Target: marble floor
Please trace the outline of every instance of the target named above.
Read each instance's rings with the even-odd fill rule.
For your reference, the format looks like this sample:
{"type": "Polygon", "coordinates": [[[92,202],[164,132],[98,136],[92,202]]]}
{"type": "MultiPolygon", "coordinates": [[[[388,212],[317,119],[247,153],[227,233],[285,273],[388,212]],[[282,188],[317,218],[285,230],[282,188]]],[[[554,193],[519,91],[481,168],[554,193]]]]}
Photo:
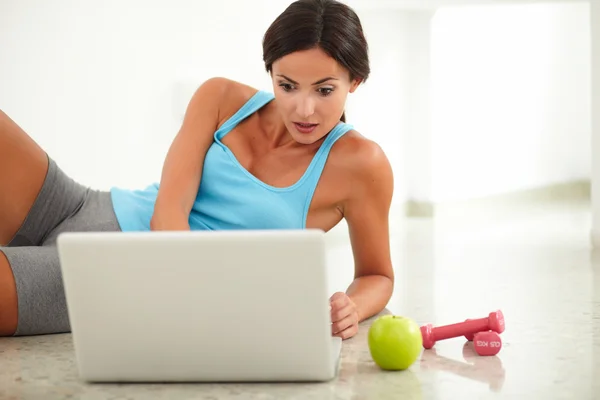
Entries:
{"type": "MultiPolygon", "coordinates": [[[[476,356],[461,337],[436,343],[435,350],[426,350],[411,370],[419,384],[414,386],[415,398],[440,399],[469,399],[492,398],[523,399],[600,399],[600,250],[592,250],[589,239],[591,224],[590,204],[586,201],[558,201],[544,204],[514,204],[444,210],[434,219],[411,219],[400,221],[393,228],[392,246],[397,278],[395,293],[388,307],[390,312],[413,318],[419,325],[427,323],[442,325],[485,316],[493,310],[501,309],[506,319],[506,331],[502,334],[503,348],[497,356],[489,358],[476,356]]],[[[351,273],[338,260],[350,260],[347,246],[341,245],[331,260],[339,265],[331,273],[332,281],[341,286],[351,273]]]]}
{"type": "MultiPolygon", "coordinates": [[[[426,350],[409,370],[398,373],[383,373],[372,364],[366,345],[366,335],[370,321],[363,324],[358,335],[344,343],[339,378],[326,384],[194,385],[86,385],[78,380],[70,335],[0,340],[0,399],[140,399],[153,398],[186,399],[208,398],[263,399],[497,399],[600,399],[600,256],[590,248],[589,235],[591,225],[589,203],[585,201],[450,209],[441,212],[433,219],[393,219],[391,240],[397,279],[395,293],[386,311],[412,318],[418,323],[447,324],[485,316],[493,310],[502,309],[506,319],[506,331],[502,334],[503,348],[496,357],[478,357],[462,337],[438,342],[433,350],[426,350]]],[[[343,290],[352,277],[352,260],[350,248],[342,230],[331,235],[330,270],[331,290],[343,290]]]]}

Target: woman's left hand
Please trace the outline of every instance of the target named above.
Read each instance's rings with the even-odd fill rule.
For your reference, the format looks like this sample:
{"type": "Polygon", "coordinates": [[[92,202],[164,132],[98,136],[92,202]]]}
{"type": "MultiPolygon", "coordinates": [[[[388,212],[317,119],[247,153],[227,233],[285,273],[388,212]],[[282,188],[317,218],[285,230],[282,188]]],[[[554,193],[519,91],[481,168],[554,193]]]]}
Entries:
{"type": "Polygon", "coordinates": [[[359,318],[356,305],[344,292],[337,292],[331,296],[330,300],[332,327],[332,335],[340,337],[344,340],[354,336],[358,331],[359,318]]]}

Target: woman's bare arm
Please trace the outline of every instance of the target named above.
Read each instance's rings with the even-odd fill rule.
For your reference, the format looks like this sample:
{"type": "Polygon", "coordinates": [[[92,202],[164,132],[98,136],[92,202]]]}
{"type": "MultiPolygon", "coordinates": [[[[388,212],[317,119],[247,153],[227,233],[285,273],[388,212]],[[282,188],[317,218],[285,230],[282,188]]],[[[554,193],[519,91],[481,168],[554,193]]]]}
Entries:
{"type": "Polygon", "coordinates": [[[356,305],[359,322],[378,313],[385,307],[391,296],[394,286],[394,274],[390,251],[389,222],[389,213],[393,192],[393,173],[389,162],[383,151],[375,143],[371,142],[356,153],[359,158],[355,164],[359,166],[354,173],[355,180],[352,195],[345,205],[344,216],[348,224],[355,263],[355,279],[345,292],[356,305]]]}
{"type": "Polygon", "coordinates": [[[220,105],[229,85],[230,81],[224,78],[212,78],[202,84],[193,96],[187,108],[182,126],[172,143],[166,156],[162,171],[160,186],[151,222],[151,230],[189,230],[189,216],[200,184],[205,155],[213,141],[213,135],[219,124],[220,118],[220,105]]]}

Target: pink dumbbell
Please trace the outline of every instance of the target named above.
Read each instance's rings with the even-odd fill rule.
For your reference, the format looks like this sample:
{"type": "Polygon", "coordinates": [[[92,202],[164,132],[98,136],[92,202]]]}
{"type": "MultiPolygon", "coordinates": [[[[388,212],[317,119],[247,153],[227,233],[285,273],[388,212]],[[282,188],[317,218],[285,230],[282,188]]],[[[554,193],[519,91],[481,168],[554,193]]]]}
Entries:
{"type": "MultiPolygon", "coordinates": [[[[468,333],[463,336],[469,341],[473,341],[474,336],[476,332],[472,333],[468,333]]],[[[466,320],[465,321],[465,322],[470,321],[473,319],[468,319],[466,320]]]]}
{"type": "Polygon", "coordinates": [[[473,343],[474,348],[477,354],[481,356],[492,356],[498,354],[502,347],[502,341],[500,337],[499,333],[490,330],[485,332],[479,332],[474,334],[473,343]]]}
{"type": "Polygon", "coordinates": [[[491,330],[497,333],[502,333],[505,328],[504,318],[501,310],[490,313],[488,317],[484,318],[469,320],[463,322],[434,328],[430,323],[420,327],[423,339],[423,346],[426,350],[432,348],[438,340],[442,340],[462,336],[470,335],[491,330]]]}
{"type": "MultiPolygon", "coordinates": [[[[474,336],[477,332],[473,333],[469,333],[464,335],[465,338],[469,341],[473,341],[474,337],[474,336]]],[[[471,321],[471,319],[467,319],[466,321],[471,321]]],[[[490,330],[489,332],[494,332],[490,330]]]]}

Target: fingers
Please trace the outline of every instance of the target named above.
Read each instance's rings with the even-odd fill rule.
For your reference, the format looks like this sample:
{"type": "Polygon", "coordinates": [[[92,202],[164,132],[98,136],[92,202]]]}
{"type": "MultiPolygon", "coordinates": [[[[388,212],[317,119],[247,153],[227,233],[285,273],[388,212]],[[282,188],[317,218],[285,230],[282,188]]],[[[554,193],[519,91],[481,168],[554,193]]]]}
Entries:
{"type": "Polygon", "coordinates": [[[331,327],[333,335],[337,335],[354,326],[358,327],[358,316],[356,312],[352,312],[341,319],[333,322],[331,327]]]}
{"type": "Polygon", "coordinates": [[[357,318],[355,313],[352,313],[343,319],[336,322],[332,323],[332,334],[336,335],[353,326],[354,325],[358,325],[358,323],[357,318]]]}
{"type": "Polygon", "coordinates": [[[332,335],[342,338],[344,340],[349,338],[355,335],[358,331],[358,322],[351,322],[357,320],[351,315],[346,318],[338,323],[332,325],[332,335]],[[333,327],[337,325],[337,329],[333,327]]]}
{"type": "Polygon", "coordinates": [[[358,325],[352,325],[352,326],[339,333],[333,336],[337,336],[344,340],[348,339],[356,335],[358,331],[358,325]]]}
{"type": "Polygon", "coordinates": [[[331,324],[332,335],[341,337],[343,339],[349,338],[355,335],[358,331],[358,314],[355,305],[345,293],[341,292],[337,292],[330,297],[330,307],[332,326],[331,324]]]}
{"type": "Polygon", "coordinates": [[[353,312],[353,307],[351,304],[347,304],[342,308],[332,307],[331,312],[331,319],[332,323],[338,322],[338,321],[342,320],[353,312]]]}
{"type": "Polygon", "coordinates": [[[342,308],[348,304],[349,304],[349,299],[345,293],[341,292],[337,292],[330,297],[330,305],[332,310],[337,310],[342,308]]]}

